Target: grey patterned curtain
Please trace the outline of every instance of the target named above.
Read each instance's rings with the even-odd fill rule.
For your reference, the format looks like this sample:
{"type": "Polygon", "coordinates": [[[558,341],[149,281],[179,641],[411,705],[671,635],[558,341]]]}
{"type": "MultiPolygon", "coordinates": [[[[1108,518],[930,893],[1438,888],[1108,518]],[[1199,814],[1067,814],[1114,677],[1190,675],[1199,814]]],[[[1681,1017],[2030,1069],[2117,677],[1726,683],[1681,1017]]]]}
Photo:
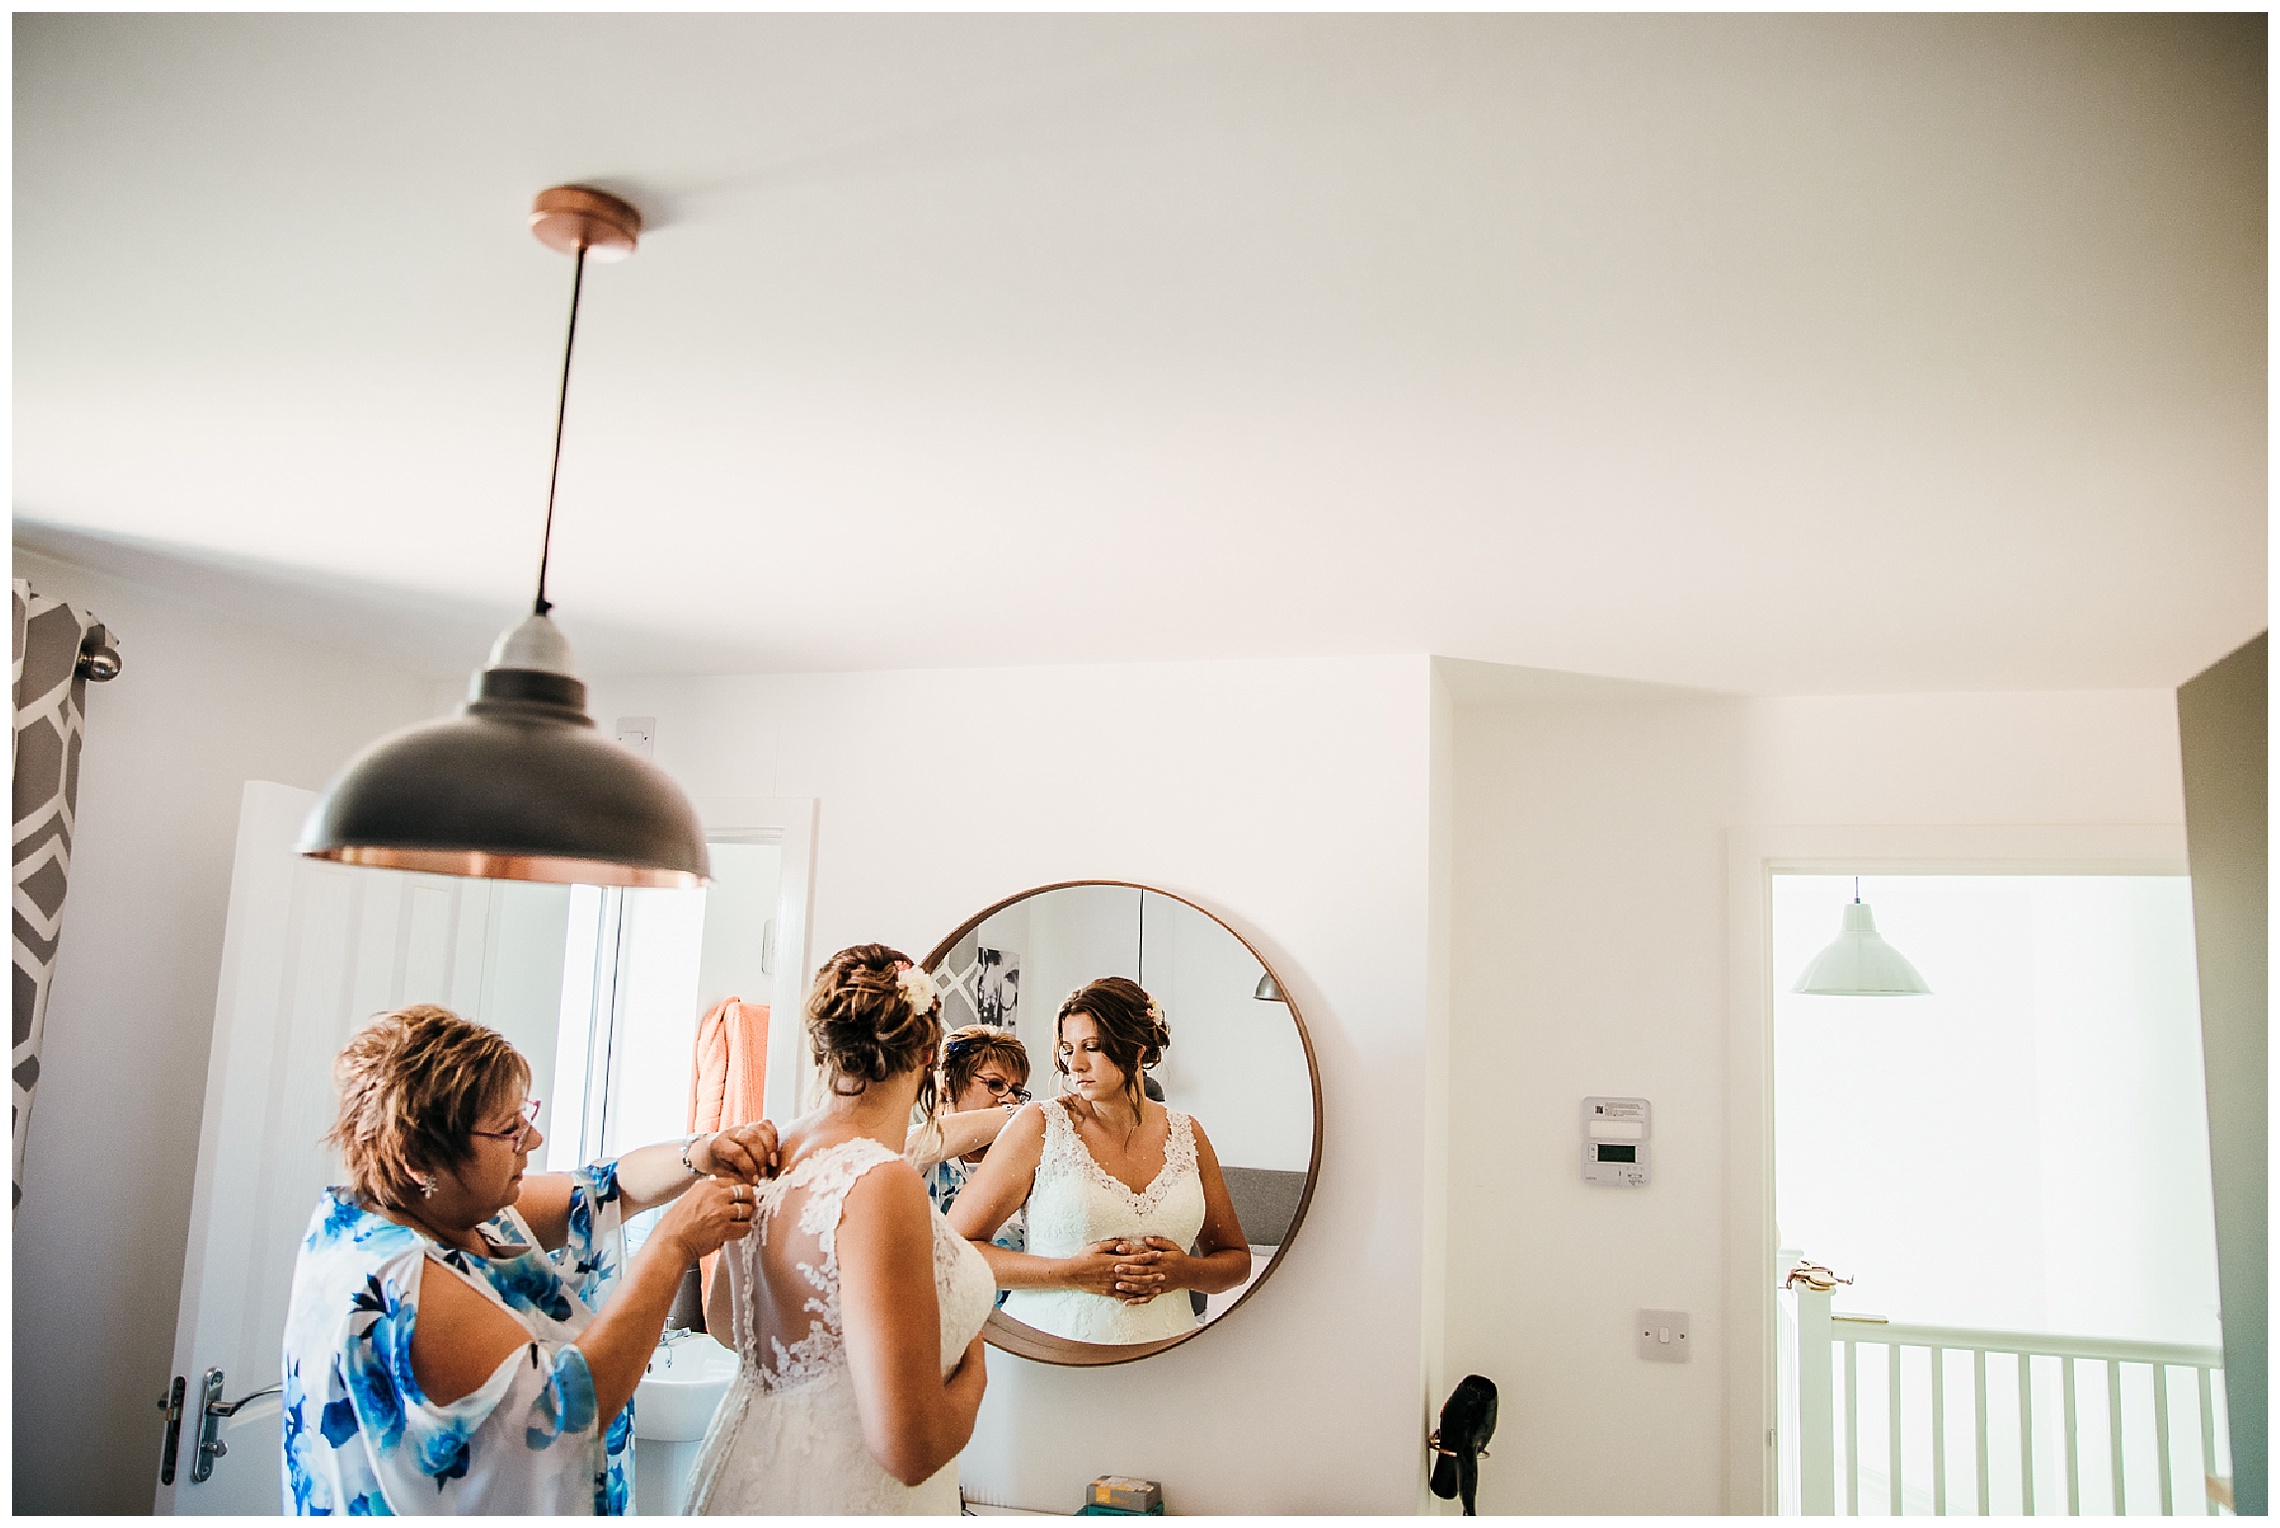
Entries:
{"type": "Polygon", "coordinates": [[[34,1088],[38,1079],[41,1035],[57,951],[68,875],[87,680],[112,678],[120,665],[107,630],[84,611],[34,594],[25,581],[13,581],[12,670],[14,706],[13,756],[13,889],[12,1208],[21,1201],[25,1144],[34,1088]]]}

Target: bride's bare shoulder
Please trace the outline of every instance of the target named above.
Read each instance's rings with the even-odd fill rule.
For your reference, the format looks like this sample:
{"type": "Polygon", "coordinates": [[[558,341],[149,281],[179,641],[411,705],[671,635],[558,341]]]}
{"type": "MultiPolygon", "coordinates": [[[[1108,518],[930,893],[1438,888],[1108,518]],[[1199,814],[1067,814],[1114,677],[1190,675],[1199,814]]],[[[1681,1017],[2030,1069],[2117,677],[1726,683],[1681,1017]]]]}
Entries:
{"type": "MultiPolygon", "coordinates": [[[[779,1151],[779,1178],[788,1177],[816,1159],[860,1141],[876,1141],[876,1137],[848,1127],[843,1121],[798,1121],[783,1132],[779,1151]]],[[[893,1149],[879,1142],[880,1148],[893,1154],[893,1149]]]]}
{"type": "Polygon", "coordinates": [[[817,1114],[808,1114],[782,1127],[779,1136],[779,1152],[780,1172],[788,1171],[802,1161],[846,1139],[850,1133],[842,1127],[834,1129],[831,1122],[817,1114]]]}

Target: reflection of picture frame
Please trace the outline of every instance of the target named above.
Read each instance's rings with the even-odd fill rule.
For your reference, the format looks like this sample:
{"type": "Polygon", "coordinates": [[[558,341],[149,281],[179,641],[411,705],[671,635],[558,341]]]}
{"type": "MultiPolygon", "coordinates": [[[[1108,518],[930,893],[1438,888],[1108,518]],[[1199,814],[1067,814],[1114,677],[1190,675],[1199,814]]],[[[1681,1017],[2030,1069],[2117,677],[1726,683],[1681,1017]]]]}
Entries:
{"type": "Polygon", "coordinates": [[[978,1021],[985,1025],[1010,1029],[1016,1026],[1019,995],[1020,961],[1018,953],[983,947],[977,947],[974,1000],[978,1021]]]}

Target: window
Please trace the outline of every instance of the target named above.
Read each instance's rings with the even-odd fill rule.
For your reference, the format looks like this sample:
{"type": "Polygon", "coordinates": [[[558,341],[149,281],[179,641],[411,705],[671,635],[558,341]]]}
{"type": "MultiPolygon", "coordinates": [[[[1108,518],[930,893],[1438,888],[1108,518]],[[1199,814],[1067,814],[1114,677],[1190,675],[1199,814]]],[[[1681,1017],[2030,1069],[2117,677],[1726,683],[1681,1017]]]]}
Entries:
{"type": "Polygon", "coordinates": [[[1797,974],[1834,935],[1855,883],[1850,876],[1776,875],[1773,886],[1777,1218],[1783,1244],[1856,1278],[1844,1306],[1908,1321],[2196,1343],[2218,1342],[2214,1240],[2189,883],[2183,876],[1871,875],[1861,885],[1881,933],[1916,966],[1934,992],[1922,998],[1829,998],[1790,993],[1797,974]]]}
{"type": "Polygon", "coordinates": [[[556,1172],[687,1132],[697,1029],[703,1013],[728,996],[767,1003],[774,987],[774,927],[782,867],[782,851],[773,843],[717,841],[710,844],[715,879],[709,887],[692,890],[574,887],[570,892],[547,1163],[556,1172]]]}
{"type": "Polygon", "coordinates": [[[2081,1511],[2121,1510],[2108,1484],[2125,1476],[2130,1510],[2159,1507],[2171,1485],[2216,1469],[2224,1426],[2207,1383],[2220,1333],[2189,881],[2177,875],[1864,875],[1859,887],[1881,933],[1926,979],[1929,997],[1809,997],[1788,989],[1835,933],[1855,887],[1851,876],[1775,874],[1771,885],[1776,1214],[1784,1268],[1800,1254],[1853,1279],[1819,1308],[1811,1348],[1801,1304],[1781,1333],[1781,1510],[1798,1511],[1806,1476],[1850,1481],[1837,1500],[1880,1511],[1967,1511],[1976,1495],[1995,1511],[2052,1510],[2082,1490],[2081,1511]],[[1819,1376],[1846,1421],[1805,1428],[1798,1397],[1840,1347],[1842,1375],[1819,1376]],[[2021,1456],[2022,1411],[2032,1410],[2031,1474],[2021,1456]],[[1847,1312],[1870,1317],[1829,1342],[1847,1312]]]}

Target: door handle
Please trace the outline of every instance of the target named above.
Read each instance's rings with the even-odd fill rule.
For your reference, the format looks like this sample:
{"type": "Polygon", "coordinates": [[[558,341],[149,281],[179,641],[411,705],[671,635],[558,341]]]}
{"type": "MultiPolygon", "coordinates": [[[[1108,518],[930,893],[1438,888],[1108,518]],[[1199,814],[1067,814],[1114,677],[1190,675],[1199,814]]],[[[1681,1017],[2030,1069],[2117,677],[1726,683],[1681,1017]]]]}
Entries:
{"type": "Polygon", "coordinates": [[[175,1479],[183,1407],[186,1393],[186,1383],[183,1377],[175,1376],[168,1391],[158,1398],[157,1407],[165,1416],[165,1425],[159,1478],[162,1485],[172,1485],[175,1479]]]}
{"type": "Polygon", "coordinates": [[[282,1384],[275,1384],[231,1402],[223,1400],[224,1371],[217,1367],[206,1370],[202,1380],[196,1454],[190,1474],[192,1484],[202,1484],[211,1477],[215,1460],[227,1453],[227,1445],[218,1437],[219,1421],[235,1414],[253,1401],[282,1391],[282,1384]]]}

